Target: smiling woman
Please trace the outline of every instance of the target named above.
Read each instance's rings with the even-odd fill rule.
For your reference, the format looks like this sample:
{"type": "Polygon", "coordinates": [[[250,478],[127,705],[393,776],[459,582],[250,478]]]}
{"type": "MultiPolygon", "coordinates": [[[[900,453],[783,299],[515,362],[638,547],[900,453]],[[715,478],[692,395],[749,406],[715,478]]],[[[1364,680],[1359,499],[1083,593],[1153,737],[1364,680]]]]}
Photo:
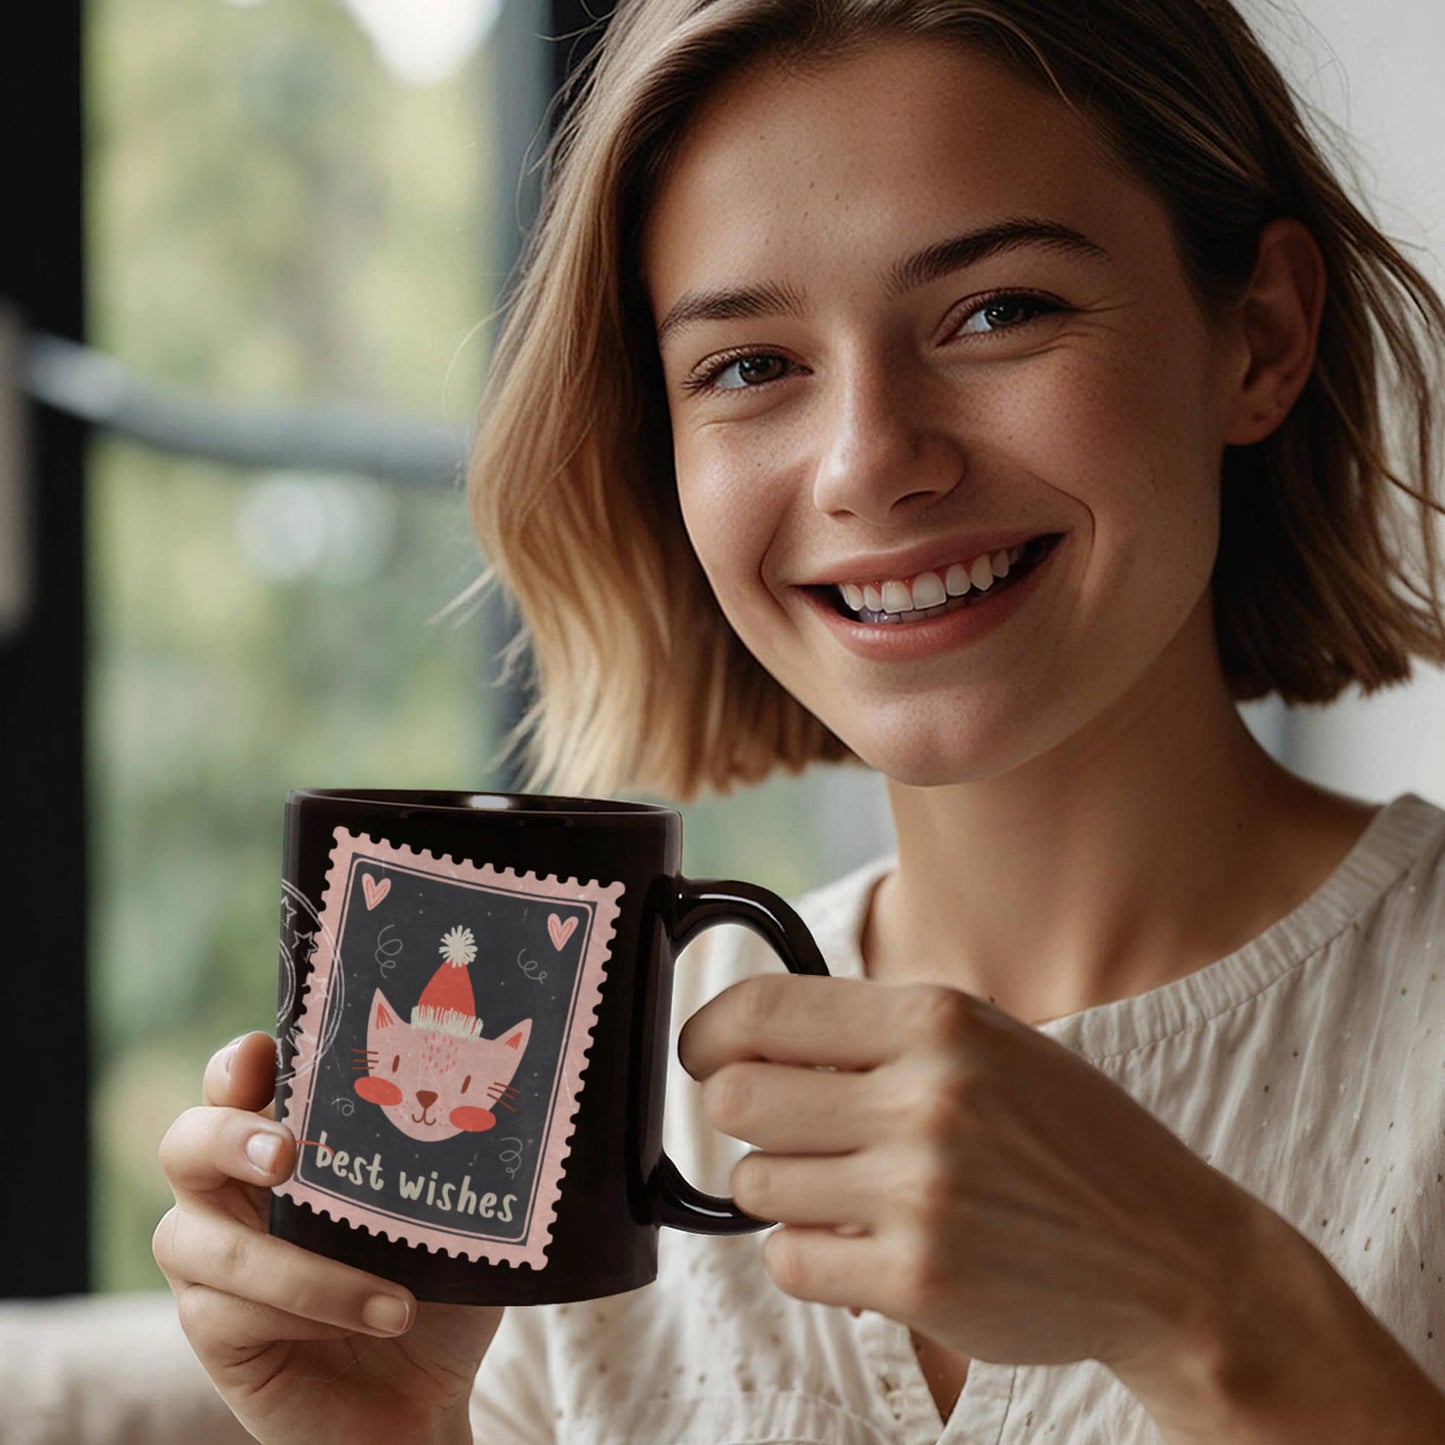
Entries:
{"type": "MultiPolygon", "coordinates": [[[[1218,484],[1219,543],[1210,585],[1221,665],[1234,700],[1328,701],[1356,681],[1368,692],[1408,677],[1411,657],[1444,658],[1432,513],[1435,407],[1419,323],[1443,324],[1430,285],[1344,193],[1305,132],[1286,87],[1235,11],[1180,2],[1141,9],[972,4],[925,12],[908,5],[630,6],[614,25],[584,103],[558,140],[556,179],[493,375],[472,470],[474,516],[496,574],[520,599],[543,689],[528,731],[533,783],[604,790],[632,783],[678,797],[854,754],[852,748],[773,677],[728,626],[680,526],[657,345],[669,356],[690,330],[799,316],[803,276],[698,272],[659,309],[641,275],[643,221],[726,74],[780,69],[779,106],[806,93],[824,60],[889,34],[951,37],[1006,76],[1035,127],[1062,116],[1076,170],[1053,141],[1043,170],[1031,170],[1014,115],[964,142],[940,133],[932,153],[945,169],[905,168],[898,181],[926,194],[907,224],[868,200],[880,177],[856,144],[913,92],[890,90],[886,78],[810,133],[822,169],[810,177],[778,153],[788,134],[759,128],[690,233],[701,251],[758,239],[740,210],[767,203],[805,225],[833,206],[840,246],[865,221],[893,220],[898,251],[874,258],[878,286],[901,299],[962,280],[949,318],[981,374],[1031,343],[1047,352],[1063,327],[1062,367],[1111,311],[1107,279],[1164,254],[1185,333],[1136,294],[1126,315],[1148,343],[1178,375],[1180,335],[1206,339],[1246,294],[1269,223],[1293,217],[1319,249],[1296,264],[1288,238],[1275,265],[1321,265],[1329,278],[1291,408],[1283,396],[1264,397],[1255,441],[1226,444],[1218,484]],[[1386,539],[1391,486],[1418,503],[1420,559],[1405,556],[1386,539]],[[962,170],[976,188],[1019,170],[983,212],[936,181],[962,170]],[[1403,462],[1385,455],[1385,390],[1405,405],[1403,462]],[[1151,225],[1145,254],[1101,197],[1122,195],[1151,225]],[[1092,284],[1092,303],[1071,313],[1043,281],[1056,274],[1092,284]]],[[[670,383],[690,405],[757,407],[735,392],[793,386],[799,360],[726,338],[670,383]]],[[[1033,428],[1010,377],[997,418],[1033,428]]]]}
{"type": "Polygon", "coordinates": [[[1222,694],[1208,587],[1218,543],[1220,458],[1224,445],[1253,443],[1273,429],[1304,383],[1322,269],[1299,223],[1276,223],[1262,248],[1267,285],[1286,293],[1300,271],[1287,349],[1254,359],[1244,325],[1209,324],[1177,261],[1164,203],[1101,157],[1091,128],[1052,93],[1024,85],[989,59],[915,41],[877,46],[805,69],[761,62],[697,110],[659,185],[643,241],[643,270],[658,328],[682,518],[718,605],[747,651],[857,755],[891,778],[917,785],[995,776],[1056,748],[1052,768],[1069,775],[1079,766],[1058,744],[1158,675],[1180,712],[1209,713],[1205,689],[1222,694]],[[987,603],[917,618],[912,585],[933,596],[967,566],[987,603]],[[1066,537],[1026,587],[1008,587],[1009,550],[1046,537],[1066,537]],[[879,594],[872,618],[843,618],[815,589],[846,584],[879,594]],[[769,363],[762,379],[721,387],[744,357],[769,363]]]}
{"type": "MultiPolygon", "coordinates": [[[[776,1231],[739,1239],[669,1238],[656,1288],[598,1303],[509,1311],[499,1327],[420,1306],[403,1351],[366,1358],[401,1375],[415,1439],[463,1439],[459,1388],[415,1375],[481,1357],[470,1414],[478,1439],[861,1442],[1059,1438],[1074,1445],[1427,1443],[1445,1437],[1441,1283],[1427,1263],[1445,1252],[1445,1122],[1437,1073],[1445,994],[1430,950],[1445,913],[1445,812],[1410,793],[1382,805],[1318,789],[1272,760],[1245,728],[1236,703],[1267,693],[1308,701],[1409,676],[1412,655],[1445,661],[1437,560],[1432,379],[1445,333],[1442,301],[1332,178],[1245,21],[1217,0],[637,0],[622,9],[567,130],[489,386],[468,484],[485,554],[520,606],[540,694],[528,731],[533,782],[567,790],[656,789],[680,798],[817,761],[854,761],[885,775],[899,849],[799,902],[833,977],[769,976],[754,943],[719,939],[682,969],[668,1150],[776,1231]],[[1412,425],[1398,471],[1383,442],[1391,364],[1412,425]],[[1389,487],[1418,503],[1423,584],[1411,576],[1389,487]]],[[[170,1242],[170,1274],[212,1287],[197,1349],[245,1409],[247,1384],[225,1369],[278,1287],[170,1242]]],[[[332,1296],[296,1258],[286,1279],[300,1338],[332,1296]]],[[[360,1413],[367,1383],[336,1378],[335,1395],[360,1413]]]]}

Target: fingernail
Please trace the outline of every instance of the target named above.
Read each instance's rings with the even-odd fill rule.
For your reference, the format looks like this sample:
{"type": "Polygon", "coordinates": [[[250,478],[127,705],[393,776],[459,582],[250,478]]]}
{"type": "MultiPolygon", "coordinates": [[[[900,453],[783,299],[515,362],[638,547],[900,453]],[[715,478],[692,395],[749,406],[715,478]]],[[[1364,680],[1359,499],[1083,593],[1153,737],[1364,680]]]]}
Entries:
{"type": "Polygon", "coordinates": [[[246,1155],[260,1171],[270,1173],[275,1167],[283,1140],[279,1136],[273,1133],[263,1131],[252,1134],[246,1144],[246,1155]]]}
{"type": "Polygon", "coordinates": [[[224,1071],[228,1076],[231,1072],[233,1063],[240,1044],[245,1035],[241,1035],[234,1040],[226,1047],[223,1057],[223,1065],[224,1071]]]}
{"type": "Polygon", "coordinates": [[[410,1311],[407,1302],[395,1296],[380,1294],[370,1298],[363,1307],[362,1318],[368,1328],[391,1334],[399,1333],[406,1329],[410,1311]]]}

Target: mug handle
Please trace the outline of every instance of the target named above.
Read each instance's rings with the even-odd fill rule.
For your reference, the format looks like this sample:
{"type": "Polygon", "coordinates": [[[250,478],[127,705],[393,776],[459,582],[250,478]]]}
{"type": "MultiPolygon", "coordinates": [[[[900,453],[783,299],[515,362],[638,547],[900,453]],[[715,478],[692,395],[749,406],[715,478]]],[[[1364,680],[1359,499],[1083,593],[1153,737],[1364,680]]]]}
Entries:
{"type": "MultiPolygon", "coordinates": [[[[697,880],[677,876],[664,920],[675,954],[702,931],[724,922],[744,925],[763,938],[792,973],[825,976],[830,973],[813,937],[797,913],[777,895],[760,886],[729,880],[697,880]]],[[[689,1183],[664,1151],[651,1178],[649,1191],[653,1222],[703,1235],[733,1235],[755,1232],[771,1227],[771,1223],[745,1214],[731,1199],[707,1194],[689,1183]]]]}

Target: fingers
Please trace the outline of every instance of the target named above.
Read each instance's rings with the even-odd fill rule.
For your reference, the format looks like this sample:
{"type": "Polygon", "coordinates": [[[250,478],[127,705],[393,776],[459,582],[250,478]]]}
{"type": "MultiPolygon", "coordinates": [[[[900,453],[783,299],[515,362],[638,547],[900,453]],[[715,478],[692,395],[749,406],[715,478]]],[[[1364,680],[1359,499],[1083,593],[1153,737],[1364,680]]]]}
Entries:
{"type": "Polygon", "coordinates": [[[705,1080],[702,1088],[703,1104],[713,1125],[722,1132],[767,1151],[782,1154],[839,1154],[853,1151],[878,1135],[876,1098],[878,1090],[876,1075],[821,1070],[759,1062],[740,1062],[725,1065],[705,1080]]]}
{"type": "Polygon", "coordinates": [[[214,1211],[177,1204],[162,1220],[151,1241],[155,1258],[177,1296],[183,1322],[213,1344],[242,1347],[281,1339],[322,1338],[328,1327],[344,1333],[358,1331],[387,1338],[405,1331],[415,1317],[416,1301],[400,1286],[312,1252],[214,1211]]]}
{"type": "Polygon", "coordinates": [[[753,1153],[737,1162],[730,1177],[734,1202],[754,1218],[791,1225],[842,1228],[853,1236],[876,1226],[886,1199],[877,1179],[877,1167],[861,1155],[824,1158],[800,1157],[753,1153]]]}
{"type": "Polygon", "coordinates": [[[160,1162],[178,1202],[155,1230],[151,1248],[175,1294],[183,1325],[198,1352],[224,1353],[282,1340],[325,1339],[359,1331],[383,1337],[403,1332],[415,1316],[415,1300],[404,1288],[271,1236],[262,1225],[265,1191],[291,1175],[297,1144],[287,1128],[259,1114],[273,1096],[276,1046],[268,1034],[257,1032],[243,1036],[214,1055],[205,1070],[202,1105],[186,1111],[173,1122],[160,1147],[160,1162]]]}
{"type": "Polygon", "coordinates": [[[229,1362],[229,1357],[251,1355],[257,1348],[283,1341],[341,1339],[356,1332],[348,1327],[308,1319],[199,1284],[181,1284],[176,1290],[177,1312],[184,1332],[201,1359],[229,1362]]]}
{"type": "Polygon", "coordinates": [[[882,1308],[881,1302],[889,1298],[888,1280],[881,1270],[883,1255],[872,1240],[844,1236],[829,1228],[790,1227],[773,1232],[763,1243],[763,1267],[780,1290],[789,1295],[827,1305],[854,1308],[882,1308]]]}
{"type": "Polygon", "coordinates": [[[263,1120],[243,1108],[197,1106],[181,1114],[166,1133],[160,1147],[160,1162],[178,1202],[195,1202],[233,1183],[268,1187],[288,1179],[295,1164],[296,1140],[283,1125],[263,1120]]]}
{"type": "Polygon", "coordinates": [[[730,986],[686,1021],[680,1033],[678,1048],[680,1062],[694,1078],[705,1079],[724,1064],[747,1058],[799,1064],[826,1064],[843,1069],[869,1068],[882,1061],[877,1028],[883,988],[869,981],[768,974],[755,976],[730,986]]]}
{"type": "Polygon", "coordinates": [[[242,1036],[215,1053],[208,1062],[203,1079],[203,1103],[249,1110],[254,1112],[262,1110],[273,1098],[276,1064],[275,1043],[270,1035],[257,1031],[242,1036]]]}
{"type": "Polygon", "coordinates": [[[930,984],[886,985],[867,980],[764,974],[733,984],[693,1015],[683,1027],[679,1040],[679,1059],[692,1077],[704,1080],[727,1063],[751,1059],[850,1070],[871,1069],[908,1053],[956,1052],[978,1028],[980,1016],[989,1006],[958,990],[930,984]]]}

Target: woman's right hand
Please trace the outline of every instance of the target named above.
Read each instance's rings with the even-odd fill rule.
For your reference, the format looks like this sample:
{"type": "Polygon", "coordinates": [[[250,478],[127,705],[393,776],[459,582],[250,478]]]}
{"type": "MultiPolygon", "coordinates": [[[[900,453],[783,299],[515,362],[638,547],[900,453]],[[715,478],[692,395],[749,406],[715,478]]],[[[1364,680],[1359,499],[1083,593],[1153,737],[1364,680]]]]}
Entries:
{"type": "Polygon", "coordinates": [[[258,1031],[213,1055],[204,1073],[203,1106],[186,1111],[172,1125],[161,1144],[160,1159],[177,1202],[154,1231],[153,1254],[176,1296],[183,1331],[224,1401],[248,1431],[266,1445],[382,1445],[470,1442],[466,1407],[476,1372],[502,1317],[502,1308],[420,1303],[403,1287],[268,1234],[269,1188],[291,1176],[297,1143],[290,1131],[273,1119],[275,1044],[258,1031]],[[279,1146],[269,1162],[255,1163],[247,1149],[259,1140],[279,1146]]]}

